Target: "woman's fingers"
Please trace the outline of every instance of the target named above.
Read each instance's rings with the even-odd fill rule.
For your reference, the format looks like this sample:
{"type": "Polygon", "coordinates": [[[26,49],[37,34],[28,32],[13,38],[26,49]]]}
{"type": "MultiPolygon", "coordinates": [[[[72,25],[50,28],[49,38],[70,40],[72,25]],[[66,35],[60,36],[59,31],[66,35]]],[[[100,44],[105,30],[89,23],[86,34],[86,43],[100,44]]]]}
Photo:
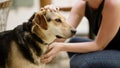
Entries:
{"type": "Polygon", "coordinates": [[[51,43],[53,44],[49,45],[48,50],[44,56],[42,56],[41,61],[43,63],[49,63],[56,55],[59,51],[60,51],[61,47],[60,45],[57,45],[57,43],[51,43]]]}
{"type": "Polygon", "coordinates": [[[52,61],[53,58],[55,58],[56,54],[54,50],[51,50],[41,58],[41,62],[44,63],[50,63],[48,62],[52,61]]]}
{"type": "Polygon", "coordinates": [[[41,58],[41,63],[47,63],[51,62],[54,57],[55,56],[51,56],[47,57],[41,58]]]}
{"type": "Polygon", "coordinates": [[[51,11],[59,11],[59,7],[57,7],[54,5],[46,5],[44,8],[51,11]]]}
{"type": "Polygon", "coordinates": [[[45,54],[45,55],[41,57],[41,62],[44,63],[49,63],[54,57],[55,56],[53,50],[50,50],[50,51],[45,54]]]}

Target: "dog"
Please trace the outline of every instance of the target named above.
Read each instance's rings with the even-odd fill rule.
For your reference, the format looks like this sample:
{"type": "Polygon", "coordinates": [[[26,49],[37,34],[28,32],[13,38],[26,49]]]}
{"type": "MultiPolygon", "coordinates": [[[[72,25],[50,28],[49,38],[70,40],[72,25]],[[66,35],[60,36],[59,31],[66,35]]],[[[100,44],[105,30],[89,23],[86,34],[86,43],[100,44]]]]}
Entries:
{"type": "Polygon", "coordinates": [[[67,23],[64,17],[59,11],[55,12],[50,11],[46,9],[41,9],[41,10],[33,14],[29,20],[27,21],[29,22],[24,22],[23,24],[19,25],[12,30],[8,30],[0,33],[0,68],[40,68],[41,64],[40,62],[40,58],[47,50],[48,45],[52,43],[56,38],[64,38],[66,39],[72,37],[76,32],[76,31],[72,26],[67,23]]]}

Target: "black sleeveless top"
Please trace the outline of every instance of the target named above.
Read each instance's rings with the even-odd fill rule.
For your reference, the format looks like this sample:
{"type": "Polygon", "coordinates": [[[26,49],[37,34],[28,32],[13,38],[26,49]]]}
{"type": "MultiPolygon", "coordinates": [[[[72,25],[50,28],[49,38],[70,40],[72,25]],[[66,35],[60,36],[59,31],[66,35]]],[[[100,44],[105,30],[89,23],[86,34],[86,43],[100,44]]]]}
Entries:
{"type": "MultiPolygon", "coordinates": [[[[97,35],[99,29],[102,19],[102,12],[104,5],[105,0],[103,0],[99,7],[97,8],[99,9],[94,9],[89,6],[88,3],[89,2],[86,2],[85,15],[87,18],[89,22],[89,37],[92,39],[94,39],[95,35],[97,35]]],[[[120,50],[120,28],[116,35],[113,39],[108,45],[105,49],[116,49],[120,50]]],[[[109,24],[108,23],[108,25],[109,25],[109,24]]]]}

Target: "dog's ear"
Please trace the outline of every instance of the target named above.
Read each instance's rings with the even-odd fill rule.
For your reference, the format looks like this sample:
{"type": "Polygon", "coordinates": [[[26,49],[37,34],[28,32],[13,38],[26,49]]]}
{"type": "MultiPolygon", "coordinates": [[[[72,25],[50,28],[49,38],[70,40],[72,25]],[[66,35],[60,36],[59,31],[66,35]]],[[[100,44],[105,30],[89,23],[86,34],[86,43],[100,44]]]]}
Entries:
{"type": "Polygon", "coordinates": [[[44,15],[45,14],[38,14],[40,13],[36,14],[35,19],[34,20],[36,24],[39,24],[37,25],[44,29],[47,30],[48,28],[47,21],[44,15]]]}

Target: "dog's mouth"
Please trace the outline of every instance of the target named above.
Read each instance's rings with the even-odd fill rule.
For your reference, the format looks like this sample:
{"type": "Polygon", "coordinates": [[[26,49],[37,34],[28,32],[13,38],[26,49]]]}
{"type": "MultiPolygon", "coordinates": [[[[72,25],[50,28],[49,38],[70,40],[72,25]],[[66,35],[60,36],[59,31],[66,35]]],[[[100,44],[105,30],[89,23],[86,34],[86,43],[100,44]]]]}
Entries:
{"type": "Polygon", "coordinates": [[[64,38],[62,36],[56,35],[57,38],[64,38]]]}

